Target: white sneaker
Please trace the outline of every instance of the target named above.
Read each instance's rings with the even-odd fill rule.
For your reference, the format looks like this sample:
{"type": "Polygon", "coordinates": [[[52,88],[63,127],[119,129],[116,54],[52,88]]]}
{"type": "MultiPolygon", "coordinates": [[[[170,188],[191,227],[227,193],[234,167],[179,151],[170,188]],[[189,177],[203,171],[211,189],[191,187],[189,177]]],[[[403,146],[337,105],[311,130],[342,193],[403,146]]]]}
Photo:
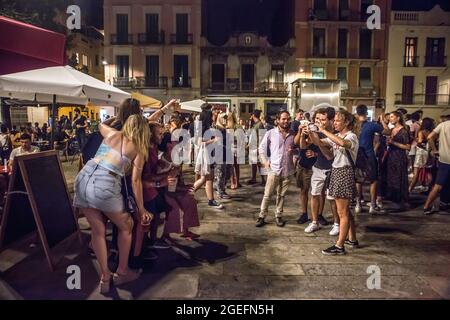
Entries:
{"type": "Polygon", "coordinates": [[[378,199],[377,198],[376,203],[377,207],[381,209],[385,208],[384,207],[382,200],[378,199]]]}
{"type": "Polygon", "coordinates": [[[335,223],[334,223],[332,228],[330,232],[329,233],[330,236],[335,236],[339,235],[339,224],[335,223]]]}
{"type": "Polygon", "coordinates": [[[377,214],[381,214],[385,213],[385,210],[384,209],[379,207],[380,206],[370,206],[369,209],[369,214],[375,215],[377,214]]]}
{"type": "Polygon", "coordinates": [[[355,213],[357,214],[361,213],[362,209],[361,205],[357,203],[354,209],[355,213]]]}
{"type": "Polygon", "coordinates": [[[305,228],[304,232],[307,233],[311,233],[316,231],[320,229],[320,227],[318,223],[316,222],[312,222],[308,225],[309,226],[305,228]]]}

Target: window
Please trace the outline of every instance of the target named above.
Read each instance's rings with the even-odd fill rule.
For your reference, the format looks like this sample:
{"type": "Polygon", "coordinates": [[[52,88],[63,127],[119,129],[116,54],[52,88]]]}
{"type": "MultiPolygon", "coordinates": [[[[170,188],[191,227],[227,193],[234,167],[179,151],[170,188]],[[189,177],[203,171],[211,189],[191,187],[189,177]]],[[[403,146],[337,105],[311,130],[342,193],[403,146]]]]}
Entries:
{"type": "Polygon", "coordinates": [[[86,55],[82,55],[82,62],[83,66],[88,66],[88,57],[86,55]]]}
{"type": "Polygon", "coordinates": [[[361,0],[361,8],[360,6],[361,19],[365,21],[370,16],[365,12],[367,12],[367,8],[373,4],[373,0],[361,0]]]}
{"type": "Polygon", "coordinates": [[[313,33],[313,56],[317,57],[321,57],[325,56],[325,29],[314,28],[313,33]]]}
{"type": "Polygon", "coordinates": [[[241,67],[241,82],[242,82],[241,86],[243,91],[253,91],[254,89],[254,81],[255,69],[254,64],[242,64],[241,67]]]}
{"type": "Polygon", "coordinates": [[[187,43],[188,39],[188,14],[182,13],[184,14],[176,14],[176,37],[177,43],[187,43]]]}
{"type": "Polygon", "coordinates": [[[145,83],[146,81],[146,86],[153,87],[158,87],[159,85],[159,56],[157,55],[148,55],[150,56],[146,56],[146,76],[145,83]]]}
{"type": "Polygon", "coordinates": [[[344,21],[349,19],[350,17],[349,5],[348,0],[339,0],[339,19],[344,21]]]}
{"type": "Polygon", "coordinates": [[[341,90],[345,90],[348,89],[347,76],[347,67],[338,67],[337,70],[337,77],[339,81],[340,79],[341,89],[341,90]]]}
{"type": "Polygon", "coordinates": [[[445,66],[445,59],[444,55],[445,49],[445,38],[427,38],[426,56],[425,61],[425,66],[445,66]]]}
{"type": "Polygon", "coordinates": [[[146,14],[146,30],[147,36],[152,37],[157,37],[157,36],[159,32],[159,18],[158,14],[152,13],[150,14],[146,14]]]}
{"type": "Polygon", "coordinates": [[[323,67],[312,67],[312,78],[315,79],[325,79],[325,68],[323,67]]]}
{"type": "Polygon", "coordinates": [[[76,62],[78,65],[80,63],[80,59],[78,51],[76,54],[75,52],[76,62]]]}
{"type": "Polygon", "coordinates": [[[314,0],[314,13],[315,17],[319,20],[327,20],[328,16],[327,11],[327,0],[314,0]]]}
{"type": "Polygon", "coordinates": [[[95,55],[95,66],[99,66],[99,55],[95,55]]]}
{"type": "Polygon", "coordinates": [[[188,56],[186,55],[174,55],[174,68],[173,87],[189,87],[190,85],[189,81],[188,64],[188,56]]]}
{"type": "Polygon", "coordinates": [[[348,30],[346,29],[339,29],[338,32],[338,58],[346,58],[347,56],[347,48],[348,30]]]}
{"type": "Polygon", "coordinates": [[[409,37],[405,38],[405,45],[404,66],[407,67],[417,67],[417,55],[416,57],[417,49],[417,38],[407,38],[409,37]]]}
{"type": "Polygon", "coordinates": [[[211,85],[213,90],[224,90],[225,82],[225,65],[223,64],[212,64],[211,73],[211,85]]]}
{"type": "Polygon", "coordinates": [[[369,67],[360,67],[359,70],[359,86],[362,88],[372,88],[371,68],[369,67]]]}
{"type": "Polygon", "coordinates": [[[117,38],[117,44],[124,43],[128,43],[128,15],[126,14],[117,14],[116,17],[117,38]]]}
{"type": "Polygon", "coordinates": [[[402,104],[412,104],[413,102],[414,82],[414,76],[403,76],[402,91],[402,104]]]}
{"type": "Polygon", "coordinates": [[[425,104],[428,105],[436,105],[437,101],[437,83],[438,78],[435,76],[427,76],[426,79],[425,98],[425,104]]]}
{"type": "Polygon", "coordinates": [[[282,65],[272,65],[271,72],[271,76],[270,78],[271,82],[278,83],[283,83],[284,81],[284,66],[282,65]]]}
{"type": "Polygon", "coordinates": [[[120,56],[116,56],[116,77],[121,78],[128,78],[129,76],[129,56],[125,55],[118,55],[120,56]]]}
{"type": "Polygon", "coordinates": [[[372,31],[368,29],[362,29],[360,30],[359,49],[359,58],[362,59],[369,59],[371,58],[372,44],[372,31]]]}

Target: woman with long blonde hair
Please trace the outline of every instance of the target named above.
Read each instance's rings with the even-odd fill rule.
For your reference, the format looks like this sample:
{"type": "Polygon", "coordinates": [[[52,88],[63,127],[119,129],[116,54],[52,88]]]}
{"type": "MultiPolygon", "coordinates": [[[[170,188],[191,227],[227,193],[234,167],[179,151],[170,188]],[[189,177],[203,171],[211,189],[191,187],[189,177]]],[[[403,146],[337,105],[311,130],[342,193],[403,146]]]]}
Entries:
{"type": "Polygon", "coordinates": [[[94,158],[88,161],[76,177],[75,184],[74,206],[80,208],[81,213],[86,217],[91,228],[92,246],[100,266],[101,273],[100,286],[100,293],[107,293],[110,287],[111,277],[115,285],[120,285],[137,279],[140,274],[140,270],[135,271],[128,268],[128,260],[132,239],[133,219],[124,207],[124,199],[120,189],[123,179],[130,170],[132,174],[132,187],[137,206],[139,218],[142,224],[148,224],[154,216],[146,210],[143,205],[142,185],[141,176],[144,164],[148,156],[149,140],[149,130],[147,120],[141,115],[134,114],[128,117],[123,127],[120,131],[103,124],[98,125],[100,132],[104,138],[94,158]],[[119,263],[116,273],[112,274],[109,269],[107,259],[108,255],[105,234],[106,227],[105,222],[105,217],[110,220],[119,229],[118,236],[119,263]]]}

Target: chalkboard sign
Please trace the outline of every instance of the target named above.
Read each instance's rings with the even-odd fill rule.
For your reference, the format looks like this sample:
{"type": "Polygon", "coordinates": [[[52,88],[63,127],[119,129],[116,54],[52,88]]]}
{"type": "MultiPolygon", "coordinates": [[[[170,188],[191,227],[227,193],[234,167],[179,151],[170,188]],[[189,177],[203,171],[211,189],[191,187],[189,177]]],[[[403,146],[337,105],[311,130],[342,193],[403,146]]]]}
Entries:
{"type": "Polygon", "coordinates": [[[37,229],[51,270],[54,270],[54,260],[51,254],[51,250],[66,239],[79,235],[79,230],[59,158],[56,151],[48,151],[15,157],[13,172],[9,185],[4,214],[0,231],[0,249],[22,239],[37,229]]]}

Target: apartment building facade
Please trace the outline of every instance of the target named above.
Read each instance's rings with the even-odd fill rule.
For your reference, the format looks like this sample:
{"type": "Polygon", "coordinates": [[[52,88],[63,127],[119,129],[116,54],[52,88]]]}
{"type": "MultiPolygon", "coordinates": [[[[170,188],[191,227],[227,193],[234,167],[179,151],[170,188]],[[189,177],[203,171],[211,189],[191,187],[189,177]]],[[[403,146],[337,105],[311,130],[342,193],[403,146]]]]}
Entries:
{"type": "Polygon", "coordinates": [[[442,113],[448,113],[450,109],[450,74],[448,58],[450,54],[450,11],[445,11],[437,5],[429,10],[424,9],[415,11],[393,10],[391,16],[387,79],[387,112],[402,107],[411,112],[420,108],[424,111],[424,115],[437,119],[442,113]]]}
{"type": "MultiPolygon", "coordinates": [[[[295,19],[296,55],[299,78],[339,80],[341,85],[340,95],[341,105],[351,111],[361,102],[367,105],[378,114],[385,104],[386,90],[387,50],[389,18],[389,13],[391,6],[390,0],[310,0],[304,1],[296,0],[295,19]],[[380,9],[381,29],[370,30],[367,26],[367,20],[371,14],[367,14],[367,8],[372,5],[377,5],[380,9]]],[[[301,105],[301,101],[297,102],[301,105]]]]}
{"type": "Polygon", "coordinates": [[[137,91],[165,102],[174,96],[184,100],[200,98],[200,75],[199,71],[200,53],[199,47],[201,24],[201,0],[137,0],[133,1],[117,0],[104,0],[105,51],[105,81],[127,91],[137,91]]]}
{"type": "Polygon", "coordinates": [[[255,109],[262,110],[266,117],[273,119],[279,110],[288,110],[292,112],[294,107],[290,92],[291,73],[295,71],[295,44],[293,28],[294,24],[293,17],[294,0],[285,0],[263,3],[256,1],[232,1],[225,3],[213,0],[204,0],[203,5],[200,72],[201,76],[201,92],[205,99],[217,108],[233,110],[238,118],[247,120],[255,109]],[[274,21],[281,21],[277,25],[274,21]]]}

